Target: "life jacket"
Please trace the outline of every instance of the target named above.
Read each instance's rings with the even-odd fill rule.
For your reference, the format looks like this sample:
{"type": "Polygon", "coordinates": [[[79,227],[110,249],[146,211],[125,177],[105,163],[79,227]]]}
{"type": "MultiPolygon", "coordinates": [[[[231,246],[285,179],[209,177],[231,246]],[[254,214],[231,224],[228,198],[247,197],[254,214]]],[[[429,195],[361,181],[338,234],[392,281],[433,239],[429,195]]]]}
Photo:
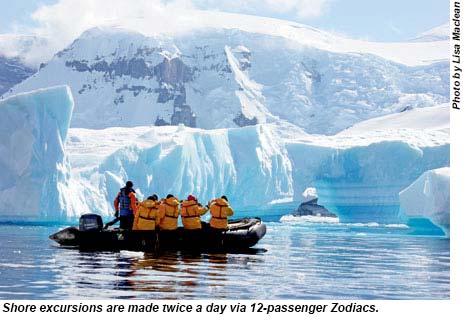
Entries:
{"type": "Polygon", "coordinates": [[[178,225],[178,217],[180,213],[179,207],[179,203],[178,199],[174,197],[169,198],[164,200],[159,207],[160,227],[161,230],[173,230],[177,229],[178,225]]]}
{"type": "Polygon", "coordinates": [[[200,207],[197,202],[198,201],[192,200],[187,200],[182,203],[182,223],[185,229],[191,230],[192,229],[201,229],[201,221],[200,217],[207,212],[207,208],[200,207]]]}
{"type": "Polygon", "coordinates": [[[132,209],[130,193],[135,193],[134,189],[130,189],[128,194],[126,194],[126,189],[125,187],[120,189],[120,192],[118,197],[119,201],[119,212],[120,216],[129,216],[133,215],[133,211],[132,209]]]}
{"type": "Polygon", "coordinates": [[[158,210],[159,206],[159,202],[151,200],[145,200],[139,204],[135,216],[133,226],[133,230],[154,230],[159,223],[159,215],[158,210]]]}
{"type": "Polygon", "coordinates": [[[210,223],[211,228],[220,229],[228,229],[228,222],[227,217],[232,216],[234,211],[230,207],[228,202],[225,199],[219,198],[212,202],[209,208],[212,216],[210,223]]]}

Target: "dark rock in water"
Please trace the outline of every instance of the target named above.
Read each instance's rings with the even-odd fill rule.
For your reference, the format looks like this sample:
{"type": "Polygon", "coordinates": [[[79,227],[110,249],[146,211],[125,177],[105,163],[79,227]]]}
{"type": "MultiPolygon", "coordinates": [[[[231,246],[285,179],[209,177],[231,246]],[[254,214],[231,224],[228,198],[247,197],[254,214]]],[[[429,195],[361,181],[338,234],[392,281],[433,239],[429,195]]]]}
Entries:
{"type": "Polygon", "coordinates": [[[318,199],[319,198],[316,198],[312,200],[307,202],[301,203],[296,211],[294,211],[293,215],[296,216],[304,216],[308,215],[312,216],[329,217],[337,217],[337,215],[331,212],[321,205],[317,205],[318,199]]]}

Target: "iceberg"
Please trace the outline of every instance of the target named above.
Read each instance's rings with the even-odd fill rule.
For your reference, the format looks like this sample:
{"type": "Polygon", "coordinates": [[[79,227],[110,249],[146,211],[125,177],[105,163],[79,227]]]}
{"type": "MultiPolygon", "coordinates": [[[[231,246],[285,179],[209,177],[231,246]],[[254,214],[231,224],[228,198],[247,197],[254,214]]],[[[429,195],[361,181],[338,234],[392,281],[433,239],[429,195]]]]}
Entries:
{"type": "Polygon", "coordinates": [[[0,107],[2,114],[0,118],[0,179],[0,216],[4,219],[40,219],[55,220],[67,217],[66,208],[61,189],[68,179],[70,166],[65,154],[64,144],[66,139],[74,104],[69,86],[59,86],[17,95],[0,101],[0,107]]]}
{"type": "MultiPolygon", "coordinates": [[[[226,193],[238,216],[265,216],[279,208],[282,213],[289,213],[296,207],[307,187],[318,194],[318,203],[337,214],[342,222],[373,222],[389,224],[405,223],[405,219],[400,211],[399,193],[427,170],[449,166],[449,140],[448,123],[437,122],[428,129],[422,127],[405,129],[372,129],[368,123],[368,132],[354,126],[351,131],[333,136],[311,135],[292,125],[282,122],[231,129],[205,130],[192,128],[167,126],[161,127],[111,128],[100,130],[70,129],[67,147],[72,167],[70,190],[78,195],[68,195],[74,199],[67,211],[70,216],[85,212],[98,212],[108,217],[113,213],[112,200],[123,183],[130,178],[135,184],[137,195],[141,198],[156,193],[161,197],[171,193],[183,199],[192,192],[202,203],[226,193]]],[[[448,105],[429,108],[417,109],[410,119],[417,115],[423,120],[439,117],[442,112],[448,113],[448,105]]],[[[399,115],[394,115],[381,121],[381,125],[394,125],[399,115]]]]}
{"type": "MultiPolygon", "coordinates": [[[[97,211],[108,216],[112,214],[112,201],[123,183],[129,179],[133,181],[139,197],[146,197],[154,193],[165,197],[169,192],[183,199],[191,193],[196,195],[200,201],[205,202],[225,194],[233,201],[235,207],[254,207],[266,205],[272,200],[282,198],[291,198],[293,194],[291,165],[283,141],[272,137],[270,128],[265,126],[257,126],[235,129],[205,130],[167,126],[165,127],[138,127],[136,137],[132,128],[112,128],[101,130],[71,129],[68,145],[71,162],[85,162],[83,167],[72,169],[73,188],[80,188],[81,195],[74,196],[74,204],[68,207],[68,213],[73,215],[82,212],[97,211]],[[108,155],[94,156],[99,151],[89,149],[85,153],[81,153],[82,143],[90,147],[93,142],[108,151],[108,155]]],[[[69,190],[78,193],[76,189],[69,190]]]]}
{"type": "Polygon", "coordinates": [[[6,114],[2,119],[2,135],[8,136],[1,141],[0,198],[3,204],[0,210],[0,218],[11,217],[57,220],[73,219],[87,212],[98,213],[106,218],[114,214],[112,202],[120,187],[129,179],[134,182],[138,198],[142,199],[154,193],[161,197],[171,193],[181,198],[193,193],[204,203],[225,193],[234,208],[236,217],[274,215],[275,209],[280,217],[294,210],[303,194],[317,193],[318,203],[336,214],[341,222],[372,222],[390,224],[404,223],[403,215],[400,211],[399,193],[426,171],[449,166],[449,133],[447,117],[443,113],[448,113],[448,105],[413,110],[410,121],[418,115],[423,122],[435,122],[428,127],[399,128],[407,125],[399,114],[383,118],[377,126],[391,126],[385,129],[374,129],[374,122],[364,122],[334,136],[307,134],[303,129],[284,121],[237,128],[207,130],[177,126],[165,126],[115,127],[98,130],[75,128],[68,129],[73,106],[72,97],[67,87],[57,87],[8,98],[0,104],[6,114]]]}
{"type": "Polygon", "coordinates": [[[409,186],[400,192],[400,204],[401,210],[408,218],[424,218],[429,220],[434,224],[441,228],[448,236],[450,232],[450,168],[446,167],[427,171],[425,172],[409,186]]]}

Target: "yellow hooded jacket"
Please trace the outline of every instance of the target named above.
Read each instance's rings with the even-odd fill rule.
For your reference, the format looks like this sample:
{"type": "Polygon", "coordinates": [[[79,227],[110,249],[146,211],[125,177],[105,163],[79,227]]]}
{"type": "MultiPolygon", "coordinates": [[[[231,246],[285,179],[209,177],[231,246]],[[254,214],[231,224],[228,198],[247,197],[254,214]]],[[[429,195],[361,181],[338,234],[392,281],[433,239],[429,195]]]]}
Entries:
{"type": "Polygon", "coordinates": [[[228,222],[227,217],[232,216],[234,211],[230,207],[228,202],[224,199],[218,198],[211,203],[209,208],[211,213],[212,217],[210,221],[210,227],[217,229],[228,229],[228,222]]]}
{"type": "Polygon", "coordinates": [[[143,200],[138,206],[135,216],[133,226],[133,230],[154,230],[158,226],[160,221],[159,217],[159,213],[158,211],[160,203],[157,201],[147,200],[143,200]]]}
{"type": "Polygon", "coordinates": [[[207,208],[200,207],[197,202],[198,201],[192,200],[187,200],[182,203],[182,223],[185,229],[193,230],[194,229],[201,229],[201,221],[200,216],[204,215],[207,211],[207,208]]]}
{"type": "Polygon", "coordinates": [[[178,199],[174,197],[169,198],[164,200],[159,207],[160,227],[161,230],[173,230],[177,229],[178,225],[178,217],[180,213],[179,207],[179,203],[178,199]]]}

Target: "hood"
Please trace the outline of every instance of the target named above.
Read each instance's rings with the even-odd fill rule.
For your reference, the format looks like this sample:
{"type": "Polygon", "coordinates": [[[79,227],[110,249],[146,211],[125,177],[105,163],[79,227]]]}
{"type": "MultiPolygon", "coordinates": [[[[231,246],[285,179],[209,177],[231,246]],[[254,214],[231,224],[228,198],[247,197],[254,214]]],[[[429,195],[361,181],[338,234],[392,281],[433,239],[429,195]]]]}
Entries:
{"type": "Polygon", "coordinates": [[[225,199],[221,198],[217,198],[215,201],[217,205],[224,206],[229,206],[228,200],[227,202],[225,199]]]}
{"type": "Polygon", "coordinates": [[[174,207],[178,205],[179,203],[178,199],[174,197],[169,197],[171,198],[165,199],[166,204],[167,204],[174,207]]]}

